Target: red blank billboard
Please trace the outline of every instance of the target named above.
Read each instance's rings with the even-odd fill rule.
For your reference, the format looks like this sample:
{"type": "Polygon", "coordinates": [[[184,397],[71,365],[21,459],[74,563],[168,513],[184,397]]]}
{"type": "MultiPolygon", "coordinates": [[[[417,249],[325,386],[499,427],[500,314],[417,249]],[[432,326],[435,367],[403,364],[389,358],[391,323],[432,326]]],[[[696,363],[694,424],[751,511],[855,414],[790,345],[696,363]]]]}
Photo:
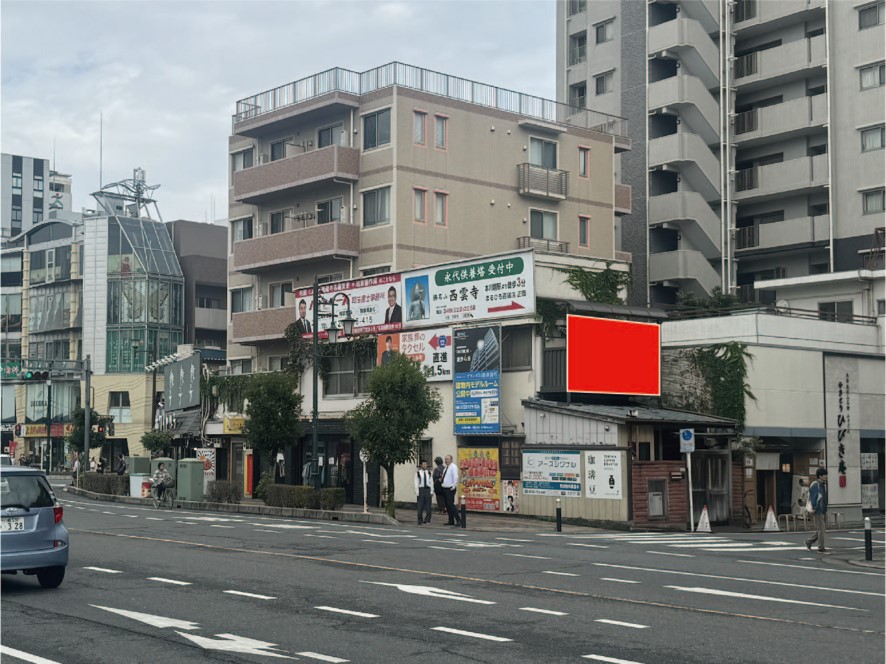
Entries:
{"type": "Polygon", "coordinates": [[[567,315],[567,388],[568,392],[660,396],[660,326],[656,324],[567,315]]]}

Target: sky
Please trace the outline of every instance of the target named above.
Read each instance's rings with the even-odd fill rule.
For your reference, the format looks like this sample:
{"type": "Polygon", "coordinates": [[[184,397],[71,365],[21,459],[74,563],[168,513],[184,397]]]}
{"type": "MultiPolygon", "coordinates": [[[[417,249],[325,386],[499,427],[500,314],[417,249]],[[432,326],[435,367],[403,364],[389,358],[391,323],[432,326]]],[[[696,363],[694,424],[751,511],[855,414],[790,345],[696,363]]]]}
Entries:
{"type": "Polygon", "coordinates": [[[361,72],[394,60],[550,99],[555,97],[555,0],[411,0],[407,1],[337,0],[90,1],[4,0],[0,4],[0,145],[5,153],[54,159],[53,169],[73,175],[73,208],[94,207],[90,194],[99,188],[100,116],[104,184],[132,177],[133,168],[144,167],[149,184],[161,184],[156,196],[163,219],[224,220],[227,214],[228,170],[227,143],[236,100],[337,66],[361,72]]]}

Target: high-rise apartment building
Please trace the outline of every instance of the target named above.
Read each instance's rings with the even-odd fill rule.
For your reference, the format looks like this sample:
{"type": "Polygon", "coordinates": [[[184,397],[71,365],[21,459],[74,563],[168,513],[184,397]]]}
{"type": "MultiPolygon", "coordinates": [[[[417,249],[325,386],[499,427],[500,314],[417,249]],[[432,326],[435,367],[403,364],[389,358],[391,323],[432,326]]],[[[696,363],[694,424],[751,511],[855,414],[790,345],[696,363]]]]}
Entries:
{"type": "Polygon", "coordinates": [[[34,225],[43,221],[48,210],[46,185],[50,172],[50,160],[3,153],[0,157],[0,233],[4,238],[13,237],[34,225]]]}
{"type": "Polygon", "coordinates": [[[629,0],[569,0],[557,4],[557,95],[560,102],[626,116],[635,149],[620,157],[620,179],[633,186],[633,214],[623,219],[622,248],[634,255],[635,284],[645,276],[651,303],[674,303],[680,290],[701,297],[718,287],[752,303],[768,295],[754,289],[755,281],[879,267],[875,230],[884,226],[884,3],[823,0],[658,0],[646,3],[629,0]]]}

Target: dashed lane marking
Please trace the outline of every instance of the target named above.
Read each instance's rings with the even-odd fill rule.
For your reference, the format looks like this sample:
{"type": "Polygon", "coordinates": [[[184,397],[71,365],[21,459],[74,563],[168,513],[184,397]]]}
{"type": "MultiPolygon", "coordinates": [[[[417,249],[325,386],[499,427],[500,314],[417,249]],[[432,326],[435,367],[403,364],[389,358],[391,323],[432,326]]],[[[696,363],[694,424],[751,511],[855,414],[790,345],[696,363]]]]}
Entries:
{"type": "Polygon", "coordinates": [[[188,582],[165,578],[159,577],[147,577],[147,580],[152,581],[173,585],[182,586],[189,586],[193,583],[188,582]]]}
{"type": "Polygon", "coordinates": [[[380,617],[379,615],[362,612],[354,611],[327,606],[317,606],[313,608],[320,610],[342,614],[365,618],[376,618],[380,617]]]}
{"type": "Polygon", "coordinates": [[[801,569],[807,571],[835,572],[849,574],[874,576],[881,577],[883,576],[882,572],[879,573],[850,570],[845,570],[830,568],[813,567],[802,565],[797,565],[782,563],[776,563],[761,561],[738,560],[739,563],[775,566],[801,569]]]}
{"type": "Polygon", "coordinates": [[[377,540],[369,539],[364,539],[360,541],[371,543],[395,545],[400,543],[398,542],[386,540],[381,540],[375,539],[377,540]]]}
{"type": "Polygon", "coordinates": [[[567,545],[572,546],[583,547],[603,549],[607,549],[610,547],[603,545],[599,545],[583,543],[567,542],[567,545]]]}
{"type": "Polygon", "coordinates": [[[797,600],[767,596],[733,592],[715,589],[698,587],[684,587],[667,585],[663,587],[680,591],[694,593],[753,600],[793,604],[838,609],[867,612],[867,610],[858,608],[797,600]]]}
{"type": "Polygon", "coordinates": [[[440,550],[455,551],[465,552],[468,550],[467,549],[451,547],[435,546],[432,545],[427,548],[440,550]]]}
{"type": "Polygon", "coordinates": [[[104,573],[111,574],[119,574],[123,573],[122,571],[105,568],[95,567],[91,566],[87,566],[82,569],[104,573]]]}
{"type": "Polygon", "coordinates": [[[446,627],[433,627],[432,631],[437,631],[447,633],[492,641],[497,642],[511,642],[513,639],[486,634],[446,627]]]}
{"type": "Polygon", "coordinates": [[[669,556],[678,557],[695,557],[694,555],[688,554],[676,553],[668,552],[650,551],[646,551],[646,553],[652,554],[669,556]]]}
{"type": "Polygon", "coordinates": [[[604,577],[600,580],[620,583],[631,584],[640,584],[641,582],[633,580],[613,578],[604,577]]]}
{"type": "Polygon", "coordinates": [[[343,664],[350,661],[348,660],[313,652],[307,651],[305,652],[299,652],[294,654],[304,657],[334,664],[343,664]]]}
{"type": "Polygon", "coordinates": [[[265,600],[272,600],[276,599],[276,597],[258,594],[240,591],[234,590],[224,590],[223,593],[234,595],[247,597],[265,600]]]}
{"type": "Polygon", "coordinates": [[[598,655],[591,654],[582,656],[583,658],[592,660],[597,661],[605,662],[611,664],[640,664],[642,663],[631,660],[627,660],[598,655]]]}
{"type": "Polygon", "coordinates": [[[223,525],[215,524],[211,524],[210,527],[226,529],[233,529],[236,527],[234,526],[223,525]]]}
{"type": "Polygon", "coordinates": [[[153,517],[146,517],[145,516],[146,520],[158,521],[162,521],[164,520],[163,518],[153,517]]]}
{"type": "Polygon", "coordinates": [[[595,622],[613,625],[639,629],[645,629],[650,626],[639,624],[626,622],[608,619],[596,619],[595,622]]]}
{"type": "Polygon", "coordinates": [[[544,574],[573,577],[579,577],[579,574],[570,573],[566,572],[550,571],[542,571],[543,575],[544,574]]]}
{"type": "Polygon", "coordinates": [[[549,557],[533,555],[513,553],[504,553],[505,556],[517,557],[533,559],[550,560],[551,558],[549,557]]]}
{"type": "Polygon", "coordinates": [[[320,538],[333,539],[337,539],[336,537],[331,535],[311,534],[305,534],[304,537],[320,538]]]}
{"type": "Polygon", "coordinates": [[[527,539],[511,538],[505,537],[496,537],[495,539],[497,540],[514,542],[527,543],[531,543],[535,540],[527,539]]]}
{"type": "Polygon", "coordinates": [[[59,662],[41,657],[15,649],[9,647],[4,645],[0,645],[0,654],[6,655],[12,657],[34,664],[59,664],[59,662]]]}
{"type": "Polygon", "coordinates": [[[542,609],[530,607],[521,607],[519,610],[549,615],[560,616],[564,616],[569,615],[568,613],[557,611],[542,609]]]}

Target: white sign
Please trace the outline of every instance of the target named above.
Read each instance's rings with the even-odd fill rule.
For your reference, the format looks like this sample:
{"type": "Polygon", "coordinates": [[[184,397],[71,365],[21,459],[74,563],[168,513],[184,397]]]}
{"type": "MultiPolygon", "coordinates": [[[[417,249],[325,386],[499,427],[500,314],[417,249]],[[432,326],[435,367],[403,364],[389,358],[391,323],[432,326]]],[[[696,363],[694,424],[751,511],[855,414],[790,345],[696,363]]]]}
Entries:
{"type": "Polygon", "coordinates": [[[622,483],[621,462],[623,453],[619,451],[595,451],[584,451],[585,461],[585,497],[592,499],[622,499],[622,483]]]}
{"type": "Polygon", "coordinates": [[[878,453],[861,453],[861,470],[878,470],[878,453]]]}
{"type": "Polygon", "coordinates": [[[862,509],[878,509],[879,505],[878,484],[861,484],[861,495],[862,509]]]}
{"type": "Polygon", "coordinates": [[[524,450],[522,467],[523,491],[523,496],[534,495],[568,497],[581,497],[580,451],[524,450]]]}
{"type": "Polygon", "coordinates": [[[204,472],[204,494],[208,489],[208,483],[216,480],[216,450],[213,448],[201,448],[195,450],[196,458],[203,462],[204,472]]]}
{"type": "Polygon", "coordinates": [[[694,429],[690,428],[680,429],[680,453],[693,453],[695,450],[695,438],[694,429]]]}
{"type": "Polygon", "coordinates": [[[416,331],[404,331],[399,334],[399,352],[418,362],[428,381],[452,381],[453,332],[451,327],[416,331]]]}

